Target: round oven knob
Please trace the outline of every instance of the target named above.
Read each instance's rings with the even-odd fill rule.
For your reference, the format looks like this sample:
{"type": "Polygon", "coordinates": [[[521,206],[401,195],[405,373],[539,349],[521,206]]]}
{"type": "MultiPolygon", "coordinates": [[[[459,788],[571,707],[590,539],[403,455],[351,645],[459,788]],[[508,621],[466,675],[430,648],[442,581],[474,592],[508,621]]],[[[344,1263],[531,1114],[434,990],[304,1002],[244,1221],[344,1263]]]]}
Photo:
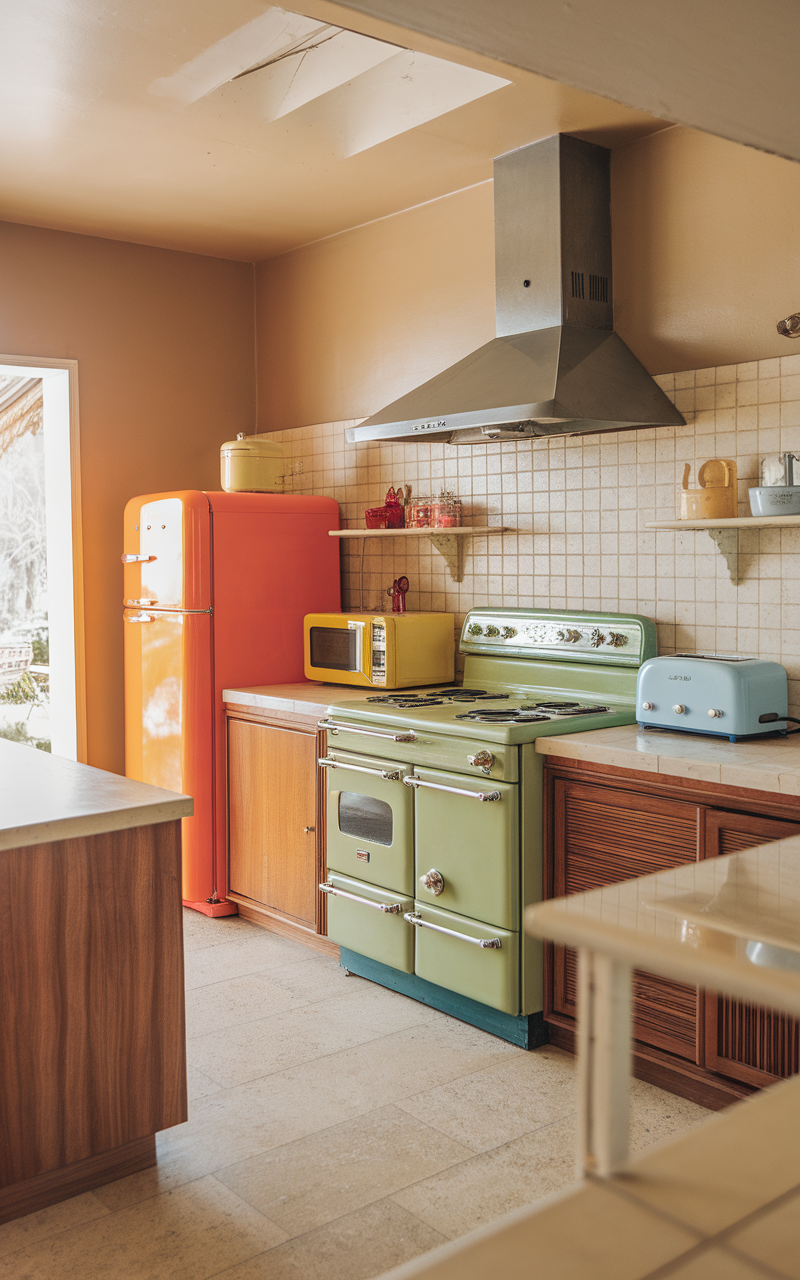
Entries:
{"type": "Polygon", "coordinates": [[[473,755],[468,755],[467,760],[470,765],[478,768],[487,775],[490,774],[492,766],[494,762],[494,757],[492,753],[486,750],[481,750],[473,755]]]}
{"type": "Polygon", "coordinates": [[[445,886],[444,878],[437,869],[432,869],[420,877],[420,883],[424,889],[435,896],[439,896],[442,893],[445,886]]]}
{"type": "Polygon", "coordinates": [[[677,714],[684,714],[686,709],[684,704],[675,704],[672,709],[677,714]]]}
{"type": "Polygon", "coordinates": [[[653,703],[648,701],[642,702],[642,709],[646,711],[650,711],[655,709],[653,703]]]}
{"type": "Polygon", "coordinates": [[[722,711],[718,709],[708,709],[708,716],[712,718],[718,718],[722,716],[722,711]]]}

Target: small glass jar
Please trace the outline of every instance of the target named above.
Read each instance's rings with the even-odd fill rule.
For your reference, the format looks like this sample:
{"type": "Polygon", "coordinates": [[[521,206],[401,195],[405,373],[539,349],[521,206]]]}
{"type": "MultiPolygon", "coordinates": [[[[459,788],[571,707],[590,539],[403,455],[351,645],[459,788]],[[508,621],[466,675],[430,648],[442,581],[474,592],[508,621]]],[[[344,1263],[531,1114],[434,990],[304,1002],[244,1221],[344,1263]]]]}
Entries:
{"type": "Polygon", "coordinates": [[[433,499],[429,496],[417,496],[411,498],[406,507],[406,528],[431,528],[433,499]]]}
{"type": "Polygon", "coordinates": [[[431,527],[441,528],[452,527],[461,527],[461,500],[450,492],[443,492],[431,503],[431,527]]]}

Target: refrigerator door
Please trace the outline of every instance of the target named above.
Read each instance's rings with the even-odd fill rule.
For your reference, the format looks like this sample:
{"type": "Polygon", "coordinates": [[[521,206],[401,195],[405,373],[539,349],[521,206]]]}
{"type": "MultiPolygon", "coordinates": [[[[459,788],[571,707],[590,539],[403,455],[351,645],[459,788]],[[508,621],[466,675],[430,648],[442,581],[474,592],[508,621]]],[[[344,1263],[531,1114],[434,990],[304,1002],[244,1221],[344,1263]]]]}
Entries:
{"type": "Polygon", "coordinates": [[[201,491],[179,491],[138,497],[127,503],[124,518],[124,601],[126,606],[165,609],[202,610],[210,608],[212,601],[211,560],[211,518],[208,496],[201,491]]]}
{"type": "Polygon", "coordinates": [[[183,857],[183,899],[189,902],[204,902],[214,894],[213,837],[215,822],[214,752],[212,730],[214,711],[212,676],[211,614],[203,613],[164,612],[140,607],[124,609],[126,775],[130,777],[194,797],[194,816],[182,819],[183,857]]]}

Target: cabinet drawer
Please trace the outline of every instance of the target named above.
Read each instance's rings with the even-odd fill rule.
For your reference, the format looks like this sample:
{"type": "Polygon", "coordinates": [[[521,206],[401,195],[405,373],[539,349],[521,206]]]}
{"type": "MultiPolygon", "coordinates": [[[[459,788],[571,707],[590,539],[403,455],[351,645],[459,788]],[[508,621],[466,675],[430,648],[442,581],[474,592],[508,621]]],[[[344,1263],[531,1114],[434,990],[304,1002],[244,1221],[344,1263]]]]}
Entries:
{"type": "Polygon", "coordinates": [[[410,896],[413,892],[414,859],[413,854],[413,820],[414,798],[411,788],[403,785],[402,778],[411,772],[410,767],[390,761],[336,750],[329,750],[322,766],[327,774],[327,866],[345,875],[410,896]]]}
{"type": "Polygon", "coordinates": [[[413,901],[398,894],[333,872],[328,875],[327,883],[349,896],[338,896],[334,893],[327,893],[328,935],[335,943],[406,973],[414,973],[414,935],[412,927],[404,920],[404,913],[413,911],[413,901]],[[380,906],[399,906],[401,910],[395,913],[381,911],[380,906]]]}
{"type": "Polygon", "coordinates": [[[516,932],[483,924],[464,916],[432,907],[417,900],[413,909],[423,922],[415,927],[415,972],[419,977],[512,1015],[519,1014],[519,936],[516,932]],[[480,947],[480,941],[500,940],[500,949],[480,947]]]}
{"type": "Polygon", "coordinates": [[[431,905],[513,931],[519,925],[519,846],[518,787],[488,779],[484,781],[436,770],[416,768],[413,775],[421,782],[415,790],[416,895],[431,905]],[[439,893],[428,898],[426,888],[419,883],[420,877],[433,870],[439,871],[443,881],[439,893]],[[478,799],[481,794],[500,797],[485,801],[478,799]]]}

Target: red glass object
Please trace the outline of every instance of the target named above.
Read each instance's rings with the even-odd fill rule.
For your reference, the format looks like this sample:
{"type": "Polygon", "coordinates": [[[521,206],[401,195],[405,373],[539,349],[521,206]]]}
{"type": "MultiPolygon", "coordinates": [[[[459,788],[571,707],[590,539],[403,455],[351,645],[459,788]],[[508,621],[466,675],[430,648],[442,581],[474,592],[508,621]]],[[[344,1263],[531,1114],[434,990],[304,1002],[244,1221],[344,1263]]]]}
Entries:
{"type": "Polygon", "coordinates": [[[406,576],[402,576],[394,581],[392,587],[387,589],[387,595],[391,597],[392,601],[392,613],[405,614],[406,610],[405,595],[409,588],[409,581],[406,576]]]}

